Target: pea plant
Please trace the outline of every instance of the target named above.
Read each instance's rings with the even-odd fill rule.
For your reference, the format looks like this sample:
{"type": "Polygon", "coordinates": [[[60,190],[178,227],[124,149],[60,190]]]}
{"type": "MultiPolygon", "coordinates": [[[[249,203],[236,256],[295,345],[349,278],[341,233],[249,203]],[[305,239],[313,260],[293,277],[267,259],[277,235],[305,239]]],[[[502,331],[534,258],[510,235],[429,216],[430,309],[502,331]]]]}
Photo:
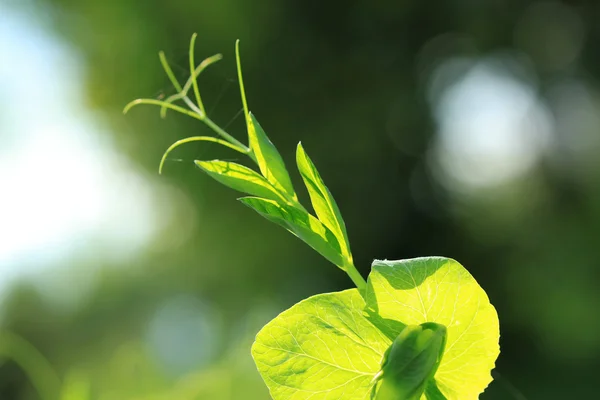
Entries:
{"type": "Polygon", "coordinates": [[[213,142],[248,156],[255,169],[234,162],[218,160],[193,161],[199,169],[220,183],[246,195],[238,200],[262,216],[292,233],[348,275],[356,287],[344,291],[314,295],[296,304],[265,325],[256,336],[251,352],[257,367],[274,400],[356,400],[360,399],[393,400],[445,399],[458,400],[477,399],[492,380],[491,371],[499,354],[499,321],[486,293],[466,269],[455,260],[443,257],[426,257],[396,261],[375,260],[366,281],[355,267],[345,224],[337,204],[303,146],[299,142],[296,152],[296,165],[310,197],[313,212],[300,204],[288,172],[280,154],[248,107],[242,76],[239,40],[236,44],[237,73],[248,137],[248,145],[243,144],[211,120],[205,111],[198,85],[198,77],[205,68],[221,59],[221,54],[209,57],[196,66],[194,59],[195,34],[189,48],[190,77],[183,86],[175,77],[164,55],[160,53],[161,64],[177,92],[164,100],[139,99],[127,104],[124,112],[139,104],[160,105],[163,118],[168,108],[200,120],[215,132],[217,136],[195,136],[178,141],[167,149],[160,163],[160,173],[170,152],[182,144],[198,141],[213,142]],[[188,107],[177,105],[178,100],[188,107]]]}

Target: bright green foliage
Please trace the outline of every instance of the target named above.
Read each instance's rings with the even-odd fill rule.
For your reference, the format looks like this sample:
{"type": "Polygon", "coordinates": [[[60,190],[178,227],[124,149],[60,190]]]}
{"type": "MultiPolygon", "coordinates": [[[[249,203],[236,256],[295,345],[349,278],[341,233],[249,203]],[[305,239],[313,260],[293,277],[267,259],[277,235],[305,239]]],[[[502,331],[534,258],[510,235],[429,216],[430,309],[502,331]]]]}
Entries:
{"type": "Polygon", "coordinates": [[[273,398],[277,400],[328,400],[332,399],[357,400],[368,399],[371,393],[375,376],[379,371],[384,353],[392,342],[362,314],[366,303],[355,288],[347,291],[317,295],[300,302],[278,316],[260,331],[252,348],[252,354],[273,398]]]}
{"type": "Polygon", "coordinates": [[[193,58],[194,36],[190,46],[190,81],[181,87],[162,55],[163,66],[178,92],[166,100],[140,99],[129,104],[125,111],[138,104],[151,104],[175,110],[204,122],[222,138],[194,137],[181,140],[170,147],[163,158],[180,144],[196,141],[212,142],[247,155],[258,167],[260,173],[241,165],[223,161],[195,161],[196,165],[217,181],[233,189],[258,197],[245,197],[239,200],[266,218],[291,232],[349,275],[358,289],[314,296],[295,305],[267,324],[258,334],[251,352],[274,400],[475,400],[492,380],[490,373],[499,353],[499,328],[498,317],[485,292],[460,264],[448,258],[433,257],[399,261],[375,261],[367,283],[354,266],[345,225],[338,207],[314,165],[299,143],[295,161],[309,193],[316,218],[299,203],[281,156],[248,108],[242,76],[238,42],[236,48],[239,84],[248,133],[249,146],[244,145],[217,125],[206,115],[196,80],[202,69],[221,58],[214,55],[195,68],[193,58]],[[195,103],[186,95],[190,88],[194,89],[195,103]],[[190,110],[172,103],[182,100],[190,110]]]}
{"type": "Polygon", "coordinates": [[[269,139],[253,114],[249,113],[248,133],[250,149],[255,156],[260,170],[262,174],[273,186],[293,199],[297,200],[290,178],[282,159],[278,151],[269,139]]]}
{"type": "Polygon", "coordinates": [[[485,293],[467,271],[454,260],[438,257],[397,261],[376,261],[370,274],[364,302],[354,295],[351,302],[340,300],[350,292],[331,293],[312,297],[290,308],[272,321],[258,334],[253,355],[274,399],[305,399],[304,395],[312,394],[311,398],[362,399],[380,379],[377,389],[383,387],[384,392],[378,400],[389,400],[391,392],[398,396],[392,399],[463,400],[477,399],[491,380],[490,372],[499,353],[498,343],[499,337],[497,316],[485,293]],[[394,345],[384,358],[382,351],[378,366],[381,371],[369,384],[358,375],[336,372],[331,381],[319,375],[321,369],[305,362],[305,358],[318,357],[319,364],[326,363],[364,373],[373,373],[372,369],[352,368],[342,362],[371,366],[371,361],[355,349],[357,343],[369,349],[388,349],[394,339],[394,345]],[[358,397],[326,397],[321,393],[331,389],[331,385],[335,386],[336,393],[350,393],[358,397]],[[338,328],[341,320],[345,328],[338,328]]]}
{"type": "Polygon", "coordinates": [[[404,399],[419,400],[433,377],[438,368],[444,352],[447,332],[445,326],[434,323],[426,323],[419,325],[409,325],[404,328],[387,351],[382,364],[381,381],[376,393],[376,400],[391,400],[404,399]]]}
{"type": "Polygon", "coordinates": [[[300,142],[297,147],[296,160],[298,168],[308,190],[312,204],[316,214],[323,223],[326,226],[335,234],[341,246],[343,255],[352,263],[352,258],[345,224],[343,220],[339,209],[333,197],[321,178],[316,168],[304,150],[300,142]]]}
{"type": "Polygon", "coordinates": [[[269,220],[283,227],[301,239],[310,246],[335,265],[343,265],[343,260],[339,244],[334,234],[316,218],[305,211],[297,208],[266,199],[253,197],[240,198],[241,202],[253,209],[269,220]]]}
{"type": "Polygon", "coordinates": [[[435,322],[447,327],[447,340],[446,349],[435,378],[440,391],[450,400],[467,400],[476,399],[492,380],[490,373],[499,354],[499,326],[497,314],[484,291],[466,269],[454,260],[440,257],[426,257],[414,259],[397,261],[374,261],[368,280],[366,295],[367,310],[387,322],[385,329],[388,334],[396,335],[400,333],[393,321],[400,321],[405,324],[415,325],[427,322],[435,322]]]}
{"type": "Polygon", "coordinates": [[[219,182],[235,190],[255,196],[262,197],[277,201],[285,201],[280,193],[262,176],[251,169],[239,164],[219,160],[207,161],[200,161],[196,160],[195,164],[210,176],[219,182]]]}
{"type": "Polygon", "coordinates": [[[254,116],[248,108],[243,80],[239,48],[239,40],[236,43],[236,60],[240,92],[243,105],[247,129],[250,155],[256,161],[263,176],[278,189],[294,200],[297,200],[291,181],[282,159],[278,151],[269,139],[264,131],[254,116]]]}
{"type": "Polygon", "coordinates": [[[168,154],[180,145],[196,141],[210,142],[221,145],[246,155],[258,166],[259,174],[254,170],[239,164],[217,160],[209,161],[195,160],[196,165],[217,181],[231,188],[256,197],[242,201],[268,219],[282,226],[304,241],[330,261],[347,273],[360,290],[364,290],[366,282],[353,264],[345,226],[338,207],[311,161],[300,145],[298,151],[298,166],[308,188],[317,218],[309,214],[299,202],[280,154],[254,116],[248,109],[242,74],[238,40],[236,44],[236,58],[240,91],[248,133],[248,146],[243,144],[217,125],[206,115],[196,80],[206,67],[221,59],[220,55],[216,55],[203,61],[198,67],[194,68],[193,55],[194,35],[190,44],[190,77],[184,87],[178,82],[162,53],[160,59],[166,72],[178,92],[165,100],[147,99],[138,99],[131,102],[124,108],[125,113],[138,104],[148,104],[160,106],[162,110],[171,109],[200,120],[222,138],[203,136],[191,137],[177,141],[167,149],[160,163],[159,172],[162,170],[168,154]],[[194,91],[196,105],[187,94],[192,87],[194,91]],[[175,105],[175,101],[183,101],[191,110],[175,105]]]}

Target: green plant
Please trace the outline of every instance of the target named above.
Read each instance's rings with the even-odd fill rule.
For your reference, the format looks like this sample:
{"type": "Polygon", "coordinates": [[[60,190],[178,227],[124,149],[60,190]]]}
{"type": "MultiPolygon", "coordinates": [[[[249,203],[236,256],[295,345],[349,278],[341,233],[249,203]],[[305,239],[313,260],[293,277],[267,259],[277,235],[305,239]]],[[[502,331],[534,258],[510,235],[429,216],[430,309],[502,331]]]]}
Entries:
{"type": "Polygon", "coordinates": [[[139,99],[127,104],[124,113],[137,104],[160,105],[163,118],[168,108],[205,122],[220,137],[200,136],[180,140],[167,149],[160,163],[159,172],[163,169],[168,154],[181,144],[197,141],[214,142],[246,155],[257,165],[259,172],[237,163],[217,160],[194,162],[198,167],[220,183],[251,196],[239,198],[241,202],[269,220],[283,227],[305,242],[348,275],[357,287],[340,292],[320,294],[301,301],[272,320],[257,335],[251,354],[274,400],[375,399],[379,400],[418,399],[476,399],[492,380],[491,371],[499,354],[499,328],[498,317],[485,292],[465,268],[451,258],[429,257],[395,261],[375,260],[366,282],[354,265],[345,224],[337,204],[301,144],[297,146],[296,163],[310,197],[315,216],[300,204],[281,156],[269,139],[253,114],[249,112],[243,83],[238,41],[236,45],[237,70],[249,141],[248,147],[216,125],[206,114],[196,79],[207,66],[221,59],[220,54],[209,58],[196,66],[194,60],[194,34],[189,49],[190,77],[183,87],[175,78],[162,52],[159,58],[177,93],[165,100],[139,99]],[[174,101],[183,101],[190,109],[175,105],[174,101]],[[195,102],[187,95],[193,87],[195,102]]]}

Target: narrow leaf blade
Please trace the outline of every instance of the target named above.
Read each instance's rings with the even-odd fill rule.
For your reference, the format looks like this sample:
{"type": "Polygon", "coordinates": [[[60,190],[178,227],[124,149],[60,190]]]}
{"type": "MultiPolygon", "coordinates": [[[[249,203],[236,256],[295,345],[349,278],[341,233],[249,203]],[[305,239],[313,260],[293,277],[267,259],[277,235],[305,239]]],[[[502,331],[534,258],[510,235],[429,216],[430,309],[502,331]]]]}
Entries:
{"type": "Polygon", "coordinates": [[[315,166],[304,150],[300,142],[297,147],[296,159],[297,165],[309,193],[313,207],[320,221],[332,231],[336,236],[341,245],[344,256],[351,260],[351,253],[345,224],[340,211],[333,197],[323,181],[315,166]]]}
{"type": "Polygon", "coordinates": [[[240,192],[277,201],[283,200],[281,196],[266,179],[253,170],[242,165],[230,162],[218,160],[206,161],[200,161],[196,160],[195,164],[210,176],[224,185],[240,192]]]}
{"type": "Polygon", "coordinates": [[[335,399],[354,400],[364,400],[369,398],[375,383],[373,379],[379,370],[381,360],[391,341],[376,328],[364,315],[363,310],[365,304],[357,288],[346,291],[316,295],[297,304],[282,313],[263,328],[257,335],[256,340],[252,347],[252,354],[261,375],[269,388],[271,396],[274,400],[331,400],[335,399]]]}
{"type": "Polygon", "coordinates": [[[250,149],[256,157],[259,168],[263,176],[275,187],[283,192],[287,193],[292,199],[297,199],[292,183],[282,158],[279,152],[267,136],[265,132],[253,114],[249,113],[247,117],[247,123],[250,149]]]}
{"type": "Polygon", "coordinates": [[[331,262],[340,267],[344,265],[339,244],[334,234],[317,219],[303,210],[268,199],[253,197],[246,197],[239,200],[244,204],[253,209],[267,219],[283,227],[298,237],[331,262]]]}

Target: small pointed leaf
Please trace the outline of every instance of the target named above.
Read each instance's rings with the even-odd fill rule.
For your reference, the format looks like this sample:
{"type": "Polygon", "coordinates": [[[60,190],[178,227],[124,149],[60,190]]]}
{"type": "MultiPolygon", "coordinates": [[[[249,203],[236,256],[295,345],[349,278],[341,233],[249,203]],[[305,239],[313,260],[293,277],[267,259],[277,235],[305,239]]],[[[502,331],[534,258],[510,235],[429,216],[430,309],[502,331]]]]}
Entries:
{"type": "Polygon", "coordinates": [[[374,378],[380,368],[380,364],[384,353],[391,343],[364,315],[363,310],[365,303],[357,288],[346,291],[316,295],[300,302],[282,313],[263,328],[257,335],[256,340],[252,347],[252,355],[262,376],[270,391],[271,397],[275,400],[367,400],[375,383],[374,378]]]}
{"type": "Polygon", "coordinates": [[[276,188],[282,192],[286,193],[291,199],[297,200],[291,181],[281,157],[278,151],[268,138],[266,134],[252,113],[249,112],[245,91],[242,72],[239,41],[237,40],[235,49],[239,88],[244,111],[248,134],[250,150],[256,161],[263,176],[276,188]]]}
{"type": "Polygon", "coordinates": [[[250,149],[256,157],[259,168],[263,176],[275,187],[282,192],[287,193],[292,199],[297,199],[290,178],[280,154],[268,137],[253,114],[249,113],[247,117],[247,123],[250,149]]]}
{"type": "Polygon", "coordinates": [[[253,170],[242,165],[230,162],[218,160],[206,161],[200,161],[196,160],[195,164],[210,176],[219,182],[233,189],[250,195],[262,197],[277,201],[283,201],[282,197],[267,180],[253,170]]]}
{"type": "Polygon", "coordinates": [[[296,159],[298,168],[304,181],[309,193],[313,207],[320,221],[332,231],[336,236],[341,246],[343,255],[351,261],[351,254],[345,224],[336,202],[328,189],[325,185],[319,173],[311,160],[308,156],[300,142],[297,147],[296,159]]]}
{"type": "Polygon", "coordinates": [[[267,219],[283,227],[298,237],[331,262],[340,267],[344,265],[339,244],[334,234],[316,218],[306,212],[306,211],[268,199],[253,197],[247,197],[239,199],[241,202],[253,209],[267,219]]]}

